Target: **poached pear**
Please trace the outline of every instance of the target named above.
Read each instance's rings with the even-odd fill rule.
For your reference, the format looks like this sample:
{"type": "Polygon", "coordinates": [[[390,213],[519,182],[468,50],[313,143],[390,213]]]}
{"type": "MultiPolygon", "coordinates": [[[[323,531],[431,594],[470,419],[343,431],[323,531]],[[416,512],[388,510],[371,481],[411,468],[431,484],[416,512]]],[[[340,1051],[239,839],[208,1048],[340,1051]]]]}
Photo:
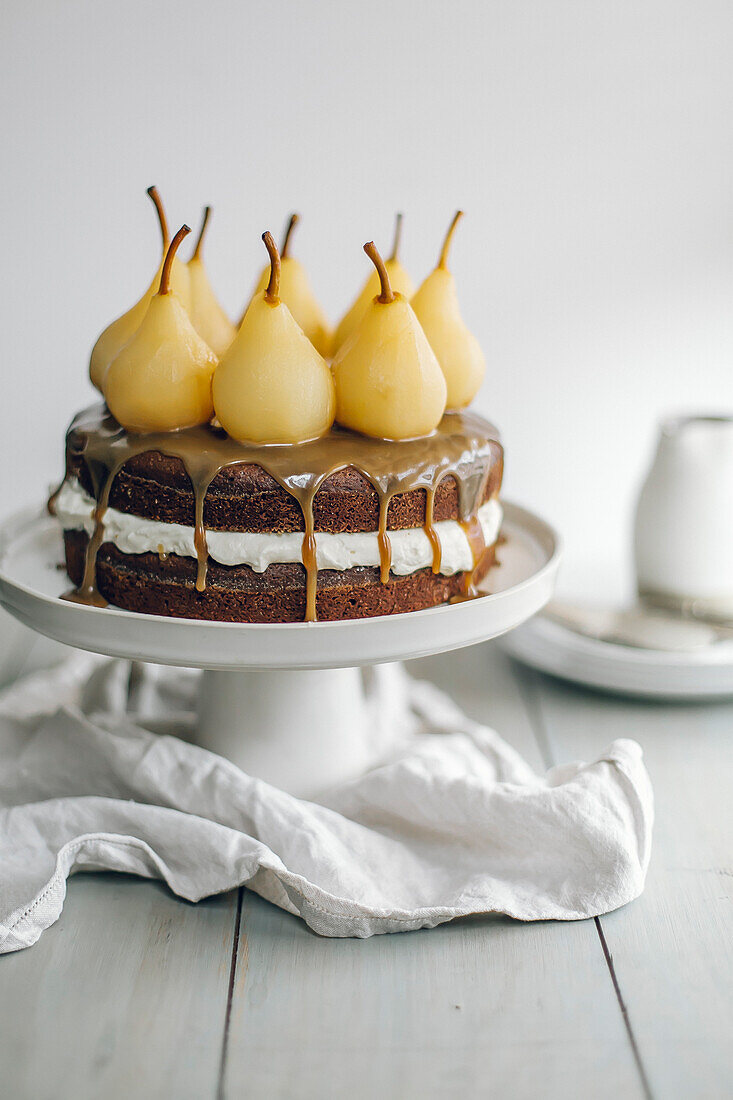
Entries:
{"type": "Polygon", "coordinates": [[[436,428],[443,415],[446,401],[446,383],[438,361],[407,299],[392,290],[386,265],[371,241],[363,247],[378,272],[380,292],[369,305],[359,324],[339,350],[332,364],[337,400],[336,419],[342,425],[369,436],[397,440],[427,435],[436,428]]]}
{"type": "Polygon", "coordinates": [[[447,255],[454,231],[463,212],[457,211],[446,235],[437,266],[426,278],[412,300],[412,306],[443,371],[447,386],[447,408],[459,409],[468,405],[477,393],[484,375],[486,364],[479,342],[466,326],[460,312],[454,277],[447,267],[447,255]]]}
{"type": "Polygon", "coordinates": [[[223,355],[236,334],[236,329],[220,305],[211,286],[201,255],[202,244],[211,212],[211,207],[206,205],[199,234],[194,251],[187,264],[190,283],[190,317],[195,328],[217,356],[223,355]]]}
{"type": "MultiPolygon", "coordinates": [[[[103,392],[105,374],[112,360],[138,329],[159,286],[163,264],[170,242],[167,221],[161,199],[155,185],[146,190],[155,206],[158,215],[162,239],[162,255],[160,263],[152,280],[146,291],[136,304],[109,325],[98,338],[91,353],[89,372],[91,382],[99,391],[103,392]]],[[[190,294],[189,278],[187,268],[177,259],[171,272],[171,285],[184,306],[188,309],[190,294]]]]}
{"type": "MultiPolygon", "coordinates": [[[[373,269],[356,299],[337,327],[334,339],[334,349],[338,350],[357,325],[374,299],[380,292],[380,284],[378,272],[373,269]]],[[[399,212],[396,216],[392,253],[384,263],[392,289],[409,300],[415,291],[409,275],[398,258],[401,236],[403,215],[399,212]]]]}
{"type": "Polygon", "coordinates": [[[335,402],[334,384],[329,366],[300,327],[280,294],[281,259],[272,236],[268,231],[262,237],[270,257],[270,277],[264,290],[253,298],[244,316],[236,336],[214,374],[213,397],[216,416],[227,433],[235,439],[257,443],[294,444],[316,438],[328,432],[334,420],[335,402]]]}
{"type": "Polygon", "coordinates": [[[178,430],[208,422],[213,415],[212,377],[218,358],[195,329],[185,309],[171,289],[172,269],[176,251],[190,229],[184,224],[175,236],[166,253],[158,290],[152,299],[137,331],[111,362],[106,373],[104,391],[108,407],[119,423],[132,432],[161,432],[178,430]]]}
{"type": "MultiPolygon", "coordinates": [[[[304,266],[296,259],[289,255],[289,246],[292,232],[300,217],[294,212],[290,218],[280,251],[280,298],[287,306],[296,322],[304,332],[321,356],[330,357],[333,349],[333,331],[312,290],[304,266]]],[[[252,299],[262,294],[270,281],[270,265],[263,269],[252,299]]]]}

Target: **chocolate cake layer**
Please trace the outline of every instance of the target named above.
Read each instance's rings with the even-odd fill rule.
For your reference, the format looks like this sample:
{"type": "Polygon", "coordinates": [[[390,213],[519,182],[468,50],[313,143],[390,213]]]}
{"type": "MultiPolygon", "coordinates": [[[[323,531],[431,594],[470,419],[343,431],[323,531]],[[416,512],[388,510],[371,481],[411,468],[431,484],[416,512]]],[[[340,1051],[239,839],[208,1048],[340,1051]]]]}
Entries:
{"type": "MultiPolygon", "coordinates": [[[[203,516],[205,527],[218,530],[267,531],[280,533],[304,530],[303,512],[297,500],[259,465],[242,464],[225,467],[211,481],[204,501],[203,516]]],[[[110,493],[109,505],[122,512],[164,522],[193,526],[195,513],[194,491],[184,465],[179,458],[150,451],[131,457],[115,477],[110,493]]],[[[315,495],[313,506],[315,531],[338,533],[376,531],[379,521],[379,497],[371,482],[354,467],[340,470],[328,477],[315,495]]],[[[426,489],[416,489],[393,496],[388,505],[387,528],[396,530],[422,526],[426,518],[426,489]]],[[[437,487],[434,505],[434,521],[457,519],[459,515],[459,490],[455,477],[447,474],[437,487]]],[[[83,457],[70,448],[66,475],[76,476],[89,495],[94,495],[91,476],[83,457]]],[[[496,493],[501,485],[503,462],[501,447],[496,444],[496,458],[491,467],[483,496],[484,502],[496,493]]]]}
{"type": "MultiPolygon", "coordinates": [[[[209,559],[205,591],[196,591],[197,561],[172,554],[161,560],[156,554],[123,554],[111,543],[103,543],[97,557],[97,585],[101,594],[112,604],[123,609],[157,615],[236,622],[267,623],[303,621],[306,607],[306,569],[298,563],[272,565],[262,573],[256,573],[247,566],[223,566],[209,559]]],[[[387,584],[381,584],[379,568],[359,567],[343,571],[322,570],[318,573],[316,603],[318,621],[363,618],[420,610],[445,603],[461,592],[465,573],[448,576],[436,575],[426,568],[405,576],[390,575],[387,584]]],[[[88,537],[83,531],[65,531],[64,536],[67,572],[75,584],[81,584],[88,537]]],[[[495,548],[487,550],[486,566],[493,564],[495,548]]]]}

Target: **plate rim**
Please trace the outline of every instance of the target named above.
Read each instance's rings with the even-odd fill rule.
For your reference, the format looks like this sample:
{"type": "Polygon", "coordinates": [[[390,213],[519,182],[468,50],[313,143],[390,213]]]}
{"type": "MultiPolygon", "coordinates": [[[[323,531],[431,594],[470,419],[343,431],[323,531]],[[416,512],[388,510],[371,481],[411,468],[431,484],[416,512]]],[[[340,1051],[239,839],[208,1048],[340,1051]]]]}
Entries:
{"type": "Polygon", "coordinates": [[[502,640],[501,645],[511,657],[541,672],[571,683],[638,697],[676,700],[733,697],[733,642],[722,641],[705,649],[686,653],[636,648],[585,637],[538,614],[502,640]],[[551,654],[560,654],[560,660],[552,659],[551,654]]]}

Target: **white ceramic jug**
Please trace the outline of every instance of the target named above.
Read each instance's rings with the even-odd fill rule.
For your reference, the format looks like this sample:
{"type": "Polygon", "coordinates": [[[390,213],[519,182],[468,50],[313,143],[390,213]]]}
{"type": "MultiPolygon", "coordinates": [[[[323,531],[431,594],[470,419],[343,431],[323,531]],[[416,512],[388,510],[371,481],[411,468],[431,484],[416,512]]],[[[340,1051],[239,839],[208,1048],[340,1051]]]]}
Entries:
{"type": "Polygon", "coordinates": [[[682,416],[663,423],[654,460],[640,494],[636,512],[634,536],[635,561],[639,594],[646,601],[704,618],[733,619],[733,416],[682,416]]]}

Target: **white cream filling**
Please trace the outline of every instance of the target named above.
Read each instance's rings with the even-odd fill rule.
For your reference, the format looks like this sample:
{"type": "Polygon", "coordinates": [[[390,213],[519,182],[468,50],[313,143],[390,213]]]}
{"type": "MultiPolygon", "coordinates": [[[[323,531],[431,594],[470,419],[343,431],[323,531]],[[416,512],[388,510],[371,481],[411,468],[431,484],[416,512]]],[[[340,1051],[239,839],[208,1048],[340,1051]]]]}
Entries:
{"type": "MultiPolygon", "coordinates": [[[[206,529],[209,556],[226,566],[245,564],[260,574],[272,563],[302,562],[303,533],[237,532],[206,529]]],[[[108,508],[104,516],[104,540],[113,543],[122,553],[135,554],[159,552],[196,558],[193,527],[143,518],[108,508]]],[[[318,569],[344,570],[359,566],[378,566],[380,562],[377,532],[342,533],[317,532],[316,539],[318,569]]],[[[391,570],[395,575],[406,575],[431,565],[433,560],[432,546],[422,527],[388,532],[393,554],[391,570]]],[[[90,535],[94,527],[93,515],[95,503],[75,478],[65,481],[56,502],[56,514],[64,530],[84,529],[90,535]]],[[[473,568],[472,552],[466,535],[459,522],[453,520],[436,522],[435,527],[441,546],[441,574],[448,575],[473,568]]],[[[491,499],[477,511],[487,546],[493,544],[498,536],[503,514],[499,500],[491,499]]]]}

